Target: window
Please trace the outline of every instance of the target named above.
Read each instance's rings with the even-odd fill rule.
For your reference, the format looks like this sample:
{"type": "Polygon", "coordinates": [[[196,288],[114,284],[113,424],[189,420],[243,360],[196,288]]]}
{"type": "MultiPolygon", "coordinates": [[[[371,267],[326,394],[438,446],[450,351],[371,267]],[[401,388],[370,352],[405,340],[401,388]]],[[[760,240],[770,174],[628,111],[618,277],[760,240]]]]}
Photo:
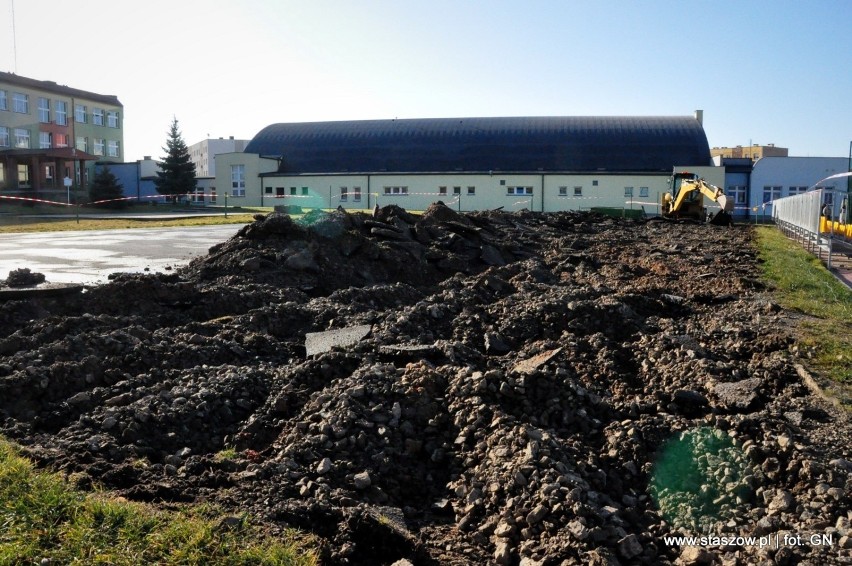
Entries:
{"type": "Polygon", "coordinates": [[[533,187],[529,186],[508,186],[507,189],[507,195],[524,195],[528,196],[533,194],[533,187]]]}
{"type": "Polygon", "coordinates": [[[9,147],[10,143],[10,132],[9,128],[4,126],[0,126],[0,147],[9,147]]]}
{"type": "Polygon", "coordinates": [[[447,187],[445,186],[440,186],[439,189],[439,195],[446,195],[447,193],[447,187]]]}
{"type": "Polygon", "coordinates": [[[598,180],[593,180],[592,182],[592,186],[598,186],[598,180]]]}
{"type": "Polygon", "coordinates": [[[340,187],[340,199],[338,199],[342,202],[346,202],[348,199],[348,188],[346,187],[340,187]]]}
{"type": "Polygon", "coordinates": [[[53,165],[48,165],[46,166],[45,167],[45,178],[49,180],[54,178],[55,169],[53,165]]]}
{"type": "Polygon", "coordinates": [[[632,186],[630,187],[625,187],[624,190],[624,196],[627,197],[632,198],[633,196],[633,188],[632,186]]]}
{"type": "Polygon", "coordinates": [[[285,196],[285,187],[276,187],[276,197],[281,197],[285,196]]]}
{"type": "Polygon", "coordinates": [[[67,103],[64,101],[55,101],[55,107],[56,123],[59,125],[67,125],[67,103]]]}
{"type": "Polygon", "coordinates": [[[560,196],[567,196],[568,192],[568,190],[567,186],[560,186],[558,190],[559,197],[560,196]]]}
{"type": "Polygon", "coordinates": [[[576,197],[581,197],[582,195],[582,186],[576,186],[574,187],[573,188],[573,195],[576,197]]]}
{"type": "Polygon", "coordinates": [[[408,195],[408,187],[402,186],[384,186],[384,195],[408,195]]]}
{"type": "Polygon", "coordinates": [[[19,185],[24,187],[28,187],[30,183],[30,173],[29,166],[25,164],[18,164],[17,168],[18,172],[18,179],[19,185]]]}
{"type": "Polygon", "coordinates": [[[501,179],[500,181],[500,185],[503,186],[507,185],[506,184],[506,180],[505,179],[501,179]]]}
{"type": "Polygon", "coordinates": [[[28,94],[17,93],[13,93],[13,111],[18,113],[22,113],[29,114],[28,98],[28,94]]]}
{"type": "Polygon", "coordinates": [[[75,148],[81,151],[88,152],[88,138],[83,136],[78,136],[76,139],[75,148]]]}
{"type": "Polygon", "coordinates": [[[46,98],[40,97],[38,99],[38,112],[39,122],[44,123],[50,123],[50,100],[46,98]]]}
{"type": "Polygon", "coordinates": [[[119,141],[109,140],[107,147],[107,155],[111,157],[120,157],[120,152],[119,141]]]}
{"type": "Polygon", "coordinates": [[[51,134],[48,132],[39,132],[39,149],[47,149],[51,148],[51,134]]]}
{"type": "Polygon", "coordinates": [[[353,187],[353,201],[356,202],[360,202],[361,200],[361,187],[353,187]]]}
{"type": "Polygon", "coordinates": [[[770,203],[775,200],[781,197],[781,186],[765,186],[763,189],[763,198],[762,202],[765,204],[770,203]]]}
{"type": "Polygon", "coordinates": [[[290,195],[293,196],[297,195],[297,188],[295,187],[290,187],[290,195]]]}
{"type": "Polygon", "coordinates": [[[475,194],[475,186],[468,186],[467,189],[467,195],[472,196],[476,195],[475,194]]]}
{"type": "Polygon", "coordinates": [[[0,90],[0,110],[8,110],[8,103],[7,92],[4,90],[0,90]]]}
{"type": "Polygon", "coordinates": [[[86,105],[76,104],[75,107],[75,122],[80,123],[86,123],[86,105]]]}
{"type": "Polygon", "coordinates": [[[640,198],[641,197],[647,198],[649,195],[649,187],[640,187],[639,194],[640,198]]]}
{"type": "Polygon", "coordinates": [[[245,164],[231,165],[232,192],[232,196],[237,197],[245,197],[245,164]]]}
{"type": "Polygon", "coordinates": [[[460,195],[461,193],[461,187],[459,186],[454,186],[453,189],[453,194],[456,195],[460,195]]]}
{"type": "Polygon", "coordinates": [[[309,194],[309,188],[307,187],[301,187],[301,195],[304,196],[308,196],[309,194]]]}
{"type": "Polygon", "coordinates": [[[746,206],[746,186],[734,186],[729,186],[727,191],[727,195],[731,197],[735,205],[739,205],[746,206]]]}
{"type": "Polygon", "coordinates": [[[794,195],[801,194],[807,192],[807,186],[790,186],[789,189],[789,195],[794,195]]]}
{"type": "Polygon", "coordinates": [[[267,187],[265,187],[264,190],[265,194],[269,194],[269,195],[273,194],[273,187],[269,186],[267,187]]]}
{"type": "Polygon", "coordinates": [[[54,147],[61,148],[68,147],[68,138],[67,134],[58,133],[54,135],[54,147]]]}
{"type": "Polygon", "coordinates": [[[108,127],[115,128],[119,128],[119,116],[117,111],[107,111],[107,123],[108,127]]]}
{"type": "Polygon", "coordinates": [[[105,146],[104,139],[100,138],[95,138],[93,141],[93,154],[96,155],[103,156],[105,153],[105,146]]]}
{"type": "Polygon", "coordinates": [[[15,143],[14,147],[17,148],[27,149],[30,148],[30,134],[29,130],[21,128],[14,128],[15,143]]]}
{"type": "Polygon", "coordinates": [[[102,126],[104,125],[104,110],[100,108],[92,108],[92,124],[102,126]]]}

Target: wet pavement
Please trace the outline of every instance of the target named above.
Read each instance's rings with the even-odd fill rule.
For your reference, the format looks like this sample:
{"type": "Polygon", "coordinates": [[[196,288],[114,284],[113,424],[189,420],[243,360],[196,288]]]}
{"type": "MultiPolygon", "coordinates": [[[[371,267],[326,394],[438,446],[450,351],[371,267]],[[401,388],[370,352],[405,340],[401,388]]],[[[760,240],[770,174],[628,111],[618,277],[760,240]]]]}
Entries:
{"type": "Polygon", "coordinates": [[[26,268],[44,274],[49,283],[105,283],[112,272],[165,272],[185,264],[195,257],[207,254],[209,247],[226,240],[236,233],[242,225],[218,226],[151,228],[98,231],[79,231],[0,234],[0,279],[4,279],[14,269],[26,268]]]}

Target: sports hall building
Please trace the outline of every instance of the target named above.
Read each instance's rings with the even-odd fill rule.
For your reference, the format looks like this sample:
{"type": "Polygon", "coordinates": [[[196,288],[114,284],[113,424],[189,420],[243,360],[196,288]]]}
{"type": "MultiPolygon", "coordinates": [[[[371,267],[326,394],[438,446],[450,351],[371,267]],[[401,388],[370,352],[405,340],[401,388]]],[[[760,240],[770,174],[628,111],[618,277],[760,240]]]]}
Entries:
{"type": "Polygon", "coordinates": [[[290,206],[368,209],[395,203],[410,210],[420,210],[439,200],[462,211],[489,209],[551,211],[613,207],[655,213],[673,171],[688,170],[717,185],[724,186],[725,168],[713,165],[700,110],[693,115],[632,117],[527,117],[404,119],[272,124],[259,132],[243,151],[217,155],[215,184],[219,205],[226,194],[229,206],[290,206]]]}

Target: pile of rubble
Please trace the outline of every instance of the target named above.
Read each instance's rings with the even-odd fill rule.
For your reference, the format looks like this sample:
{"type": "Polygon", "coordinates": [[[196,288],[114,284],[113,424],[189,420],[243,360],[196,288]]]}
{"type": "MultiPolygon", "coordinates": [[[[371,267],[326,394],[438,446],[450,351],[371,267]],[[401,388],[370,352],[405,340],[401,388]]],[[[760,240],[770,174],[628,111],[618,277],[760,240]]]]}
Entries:
{"type": "Polygon", "coordinates": [[[852,559],[849,525],[852,491],[849,422],[803,386],[784,314],[764,293],[749,229],[621,220],[588,213],[458,213],[439,203],[417,217],[394,205],[366,214],[313,214],[298,222],[281,213],[258,218],[208,254],[171,275],[122,275],[77,297],[0,303],[0,422],[3,434],[22,444],[36,461],[69,472],[83,486],[98,483],[134,499],[157,502],[213,501],[234,514],[248,512],[276,529],[294,526],[319,534],[327,563],[502,564],[839,564],[852,559]],[[725,537],[690,545],[667,537],[692,534],[725,537]]]}

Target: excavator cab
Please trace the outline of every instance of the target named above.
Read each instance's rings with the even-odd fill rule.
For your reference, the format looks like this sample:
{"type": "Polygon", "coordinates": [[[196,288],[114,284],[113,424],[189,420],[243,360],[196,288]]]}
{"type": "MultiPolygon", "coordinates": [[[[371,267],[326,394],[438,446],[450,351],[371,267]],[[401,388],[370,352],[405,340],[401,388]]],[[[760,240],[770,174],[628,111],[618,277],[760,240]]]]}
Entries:
{"type": "Polygon", "coordinates": [[[731,225],[732,219],[733,201],[728,200],[722,189],[706,182],[693,173],[687,172],[676,172],[670,180],[670,191],[663,196],[662,209],[662,214],[665,218],[703,222],[707,219],[707,211],[703,201],[705,196],[719,205],[720,211],[709,221],[716,225],[731,225]]]}

